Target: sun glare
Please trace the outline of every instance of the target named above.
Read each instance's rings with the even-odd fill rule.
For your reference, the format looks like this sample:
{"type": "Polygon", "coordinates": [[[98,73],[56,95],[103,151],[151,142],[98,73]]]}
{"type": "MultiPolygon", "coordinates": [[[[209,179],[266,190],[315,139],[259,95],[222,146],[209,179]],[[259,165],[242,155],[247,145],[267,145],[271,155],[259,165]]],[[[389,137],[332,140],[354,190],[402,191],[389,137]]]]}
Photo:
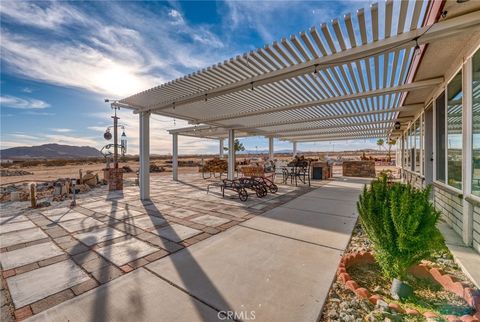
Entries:
{"type": "Polygon", "coordinates": [[[106,69],[98,74],[96,78],[96,82],[98,87],[104,90],[110,94],[119,96],[124,97],[129,95],[140,91],[148,87],[143,81],[130,70],[122,66],[117,65],[106,69]]]}

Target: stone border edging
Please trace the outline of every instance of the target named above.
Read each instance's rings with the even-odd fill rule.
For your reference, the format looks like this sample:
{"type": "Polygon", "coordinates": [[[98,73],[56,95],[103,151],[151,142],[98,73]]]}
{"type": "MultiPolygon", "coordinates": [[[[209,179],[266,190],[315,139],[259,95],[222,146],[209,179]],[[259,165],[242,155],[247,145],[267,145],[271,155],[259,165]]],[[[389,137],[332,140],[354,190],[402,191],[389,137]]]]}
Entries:
{"type": "MultiPolygon", "coordinates": [[[[418,277],[431,279],[439,283],[444,289],[461,297],[477,312],[473,315],[466,315],[459,317],[452,315],[447,316],[449,322],[456,322],[460,321],[467,322],[480,322],[480,292],[458,281],[455,281],[455,278],[448,274],[443,274],[439,269],[435,268],[429,269],[425,264],[420,264],[410,268],[410,273],[418,277]]],[[[365,288],[361,287],[351,278],[346,269],[354,264],[363,263],[374,263],[375,259],[370,252],[363,252],[359,253],[351,253],[343,256],[337,271],[337,276],[340,281],[358,297],[362,299],[368,299],[374,306],[378,300],[382,300],[386,302],[383,297],[377,294],[372,294],[365,288]]],[[[399,313],[413,315],[421,315],[416,309],[404,309],[399,305],[395,303],[389,303],[389,308],[399,313]]],[[[436,313],[430,312],[423,313],[424,318],[434,318],[439,316],[436,313]]]]}

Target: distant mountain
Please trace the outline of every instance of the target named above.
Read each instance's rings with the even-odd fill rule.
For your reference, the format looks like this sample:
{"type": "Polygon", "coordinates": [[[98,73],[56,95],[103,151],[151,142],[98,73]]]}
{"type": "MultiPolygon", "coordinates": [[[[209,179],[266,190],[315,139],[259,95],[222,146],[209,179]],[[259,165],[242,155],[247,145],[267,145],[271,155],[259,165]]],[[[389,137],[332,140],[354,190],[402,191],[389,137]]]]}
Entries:
{"type": "Polygon", "coordinates": [[[95,148],[87,146],[75,146],[55,144],[44,144],[44,145],[25,147],[16,147],[0,150],[0,159],[4,160],[9,159],[15,160],[30,159],[67,159],[90,158],[102,157],[101,152],[95,148]]]}
{"type": "MultiPolygon", "coordinates": [[[[236,153],[238,154],[267,154],[270,152],[267,150],[244,150],[246,151],[240,151],[236,153]]],[[[275,150],[275,153],[292,153],[292,150],[285,149],[283,150],[275,150]]]]}

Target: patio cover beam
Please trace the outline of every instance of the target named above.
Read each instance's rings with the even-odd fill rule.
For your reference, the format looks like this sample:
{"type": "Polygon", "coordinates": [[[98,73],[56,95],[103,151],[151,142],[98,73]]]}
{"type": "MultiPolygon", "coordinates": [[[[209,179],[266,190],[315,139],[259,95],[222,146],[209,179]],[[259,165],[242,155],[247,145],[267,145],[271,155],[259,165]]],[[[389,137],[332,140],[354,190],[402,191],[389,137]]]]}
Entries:
{"type": "Polygon", "coordinates": [[[426,26],[391,37],[360,46],[352,48],[325,56],[317,58],[278,70],[276,70],[226,85],[217,88],[188,95],[182,98],[136,109],[140,111],[149,110],[160,110],[172,107],[173,102],[177,106],[195,102],[210,98],[221,96],[230,93],[249,89],[253,86],[260,86],[302,75],[312,72],[314,66],[329,66],[352,61],[377,54],[388,50],[412,47],[417,44],[422,45],[449,36],[462,32],[471,27],[480,25],[480,12],[476,11],[471,13],[436,23],[431,26],[426,26]]]}
{"type": "MultiPolygon", "coordinates": [[[[275,131],[264,133],[261,135],[273,136],[278,138],[287,135],[291,133],[300,132],[314,131],[319,130],[331,130],[361,126],[369,125],[384,124],[394,123],[403,119],[405,119],[408,117],[404,117],[400,118],[397,118],[385,120],[377,121],[355,122],[349,123],[345,123],[325,125],[320,125],[308,127],[301,128],[289,129],[275,131]]],[[[343,120],[349,120],[347,119],[342,119],[343,120]]]]}
{"type": "Polygon", "coordinates": [[[278,122],[274,122],[258,124],[251,127],[240,127],[236,126],[235,128],[243,130],[253,130],[258,129],[264,127],[268,127],[284,125],[291,124],[298,124],[317,121],[340,119],[351,117],[382,114],[391,113],[402,112],[406,112],[413,111],[419,108],[423,108],[425,104],[418,104],[406,105],[401,107],[389,109],[384,109],[369,111],[362,112],[348,113],[333,115],[316,117],[306,119],[294,120],[289,120],[278,122]]]}
{"type": "Polygon", "coordinates": [[[329,98],[306,102],[284,106],[267,108],[261,110],[236,114],[232,115],[211,118],[207,119],[199,120],[200,123],[216,122],[247,117],[257,116],[271,113],[295,110],[316,106],[320,106],[343,101],[348,101],[381,95],[422,89],[435,86],[443,82],[443,77],[428,79],[392,87],[379,89],[365,92],[338,96],[329,98]]]}

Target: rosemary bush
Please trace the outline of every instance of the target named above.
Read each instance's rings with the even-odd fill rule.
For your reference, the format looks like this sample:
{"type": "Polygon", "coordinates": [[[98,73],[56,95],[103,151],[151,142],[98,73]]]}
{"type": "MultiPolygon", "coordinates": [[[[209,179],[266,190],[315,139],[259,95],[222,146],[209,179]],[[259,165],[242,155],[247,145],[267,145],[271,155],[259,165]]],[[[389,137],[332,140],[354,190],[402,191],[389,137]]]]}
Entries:
{"type": "Polygon", "coordinates": [[[364,190],[357,203],[362,227],[373,244],[374,255],[386,277],[405,280],[407,271],[411,266],[419,263],[423,259],[430,257],[434,252],[443,248],[444,244],[443,238],[436,225],[440,215],[429,200],[431,186],[424,189],[417,189],[409,185],[397,183],[388,184],[386,175],[371,183],[370,187],[365,186],[364,190]]]}

